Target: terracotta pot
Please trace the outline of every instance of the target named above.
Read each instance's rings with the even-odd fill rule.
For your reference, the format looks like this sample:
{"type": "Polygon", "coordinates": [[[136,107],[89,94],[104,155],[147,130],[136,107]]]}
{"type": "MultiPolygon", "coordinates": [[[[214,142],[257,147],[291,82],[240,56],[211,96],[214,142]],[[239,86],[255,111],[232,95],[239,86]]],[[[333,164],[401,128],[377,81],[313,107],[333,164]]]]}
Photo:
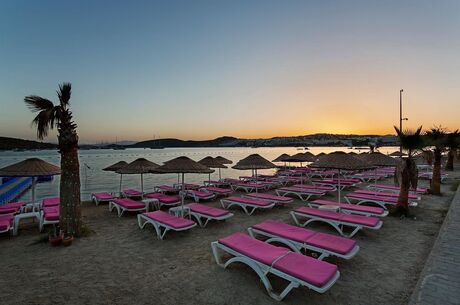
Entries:
{"type": "Polygon", "coordinates": [[[51,246],[55,247],[60,245],[61,244],[63,240],[63,236],[62,235],[56,236],[49,235],[49,242],[51,245],[51,246]]]}
{"type": "Polygon", "coordinates": [[[71,245],[74,239],[74,237],[72,236],[66,236],[68,237],[64,237],[62,241],[63,246],[67,247],[71,245]]]}

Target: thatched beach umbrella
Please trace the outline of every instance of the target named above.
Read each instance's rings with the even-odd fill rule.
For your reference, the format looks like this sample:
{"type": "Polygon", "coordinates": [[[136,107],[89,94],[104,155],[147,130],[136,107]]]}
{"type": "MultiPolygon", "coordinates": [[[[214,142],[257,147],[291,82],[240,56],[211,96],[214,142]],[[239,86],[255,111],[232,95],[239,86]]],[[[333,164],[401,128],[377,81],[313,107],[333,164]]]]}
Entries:
{"type": "Polygon", "coordinates": [[[0,176],[28,177],[32,177],[32,204],[35,200],[35,194],[36,176],[42,176],[59,175],[61,172],[60,167],[57,166],[38,158],[30,158],[25,160],[5,167],[0,170],[0,176]]]}
{"type": "MultiPolygon", "coordinates": [[[[242,170],[250,170],[248,169],[255,171],[255,177],[257,183],[257,170],[260,169],[269,169],[274,168],[277,166],[268,160],[257,154],[253,154],[237,162],[237,164],[231,168],[242,170]]],[[[257,189],[256,187],[256,191],[257,193],[257,189]]]]}
{"type": "MultiPolygon", "coordinates": [[[[228,168],[228,167],[219,162],[214,158],[210,156],[204,158],[197,162],[209,168],[218,168],[219,170],[219,181],[221,178],[221,168],[228,168]]],[[[209,173],[209,182],[210,180],[211,173],[209,173]]]]}
{"type": "MultiPolygon", "coordinates": [[[[288,158],[287,161],[292,162],[299,162],[301,167],[303,162],[312,162],[316,161],[316,160],[315,156],[311,153],[310,152],[307,152],[303,153],[298,153],[288,158]]],[[[303,174],[301,171],[301,184],[303,184],[303,174]]]]}
{"type": "MultiPolygon", "coordinates": [[[[115,172],[119,170],[129,164],[125,161],[120,161],[107,167],[102,169],[102,170],[106,171],[110,171],[115,172]]],[[[121,192],[122,180],[123,174],[120,174],[119,192],[121,192]]]]}
{"type": "Polygon", "coordinates": [[[282,154],[273,160],[271,161],[274,162],[284,162],[284,166],[286,169],[286,162],[287,162],[289,157],[291,156],[285,153],[284,153],[282,154]]]}
{"type": "Polygon", "coordinates": [[[181,205],[183,209],[184,205],[185,189],[184,177],[186,173],[190,173],[209,174],[215,171],[206,166],[194,161],[187,157],[181,156],[163,163],[165,164],[149,172],[154,173],[173,173],[182,174],[182,180],[181,205]]]}
{"type": "Polygon", "coordinates": [[[355,152],[349,152],[348,154],[351,155],[356,156],[359,155],[355,152]]]}
{"type": "Polygon", "coordinates": [[[216,156],[218,157],[213,158],[217,161],[222,164],[231,164],[234,162],[221,156],[216,156]]]}
{"type": "Polygon", "coordinates": [[[372,168],[373,166],[357,157],[348,154],[344,152],[337,151],[323,156],[319,158],[319,160],[309,165],[310,167],[332,169],[338,169],[338,202],[340,203],[341,198],[340,197],[341,190],[340,189],[341,170],[360,170],[372,168]]]}
{"type": "MultiPolygon", "coordinates": [[[[159,167],[159,165],[144,158],[139,158],[134,161],[119,169],[116,172],[122,175],[123,174],[140,174],[141,178],[141,191],[143,194],[143,174],[148,173],[153,170],[159,167]]],[[[121,191],[121,181],[120,183],[120,193],[121,191]]]]}
{"type": "Polygon", "coordinates": [[[359,155],[359,158],[372,165],[377,166],[395,166],[398,162],[397,160],[382,153],[378,152],[372,152],[374,153],[362,154],[364,155],[359,155]]]}

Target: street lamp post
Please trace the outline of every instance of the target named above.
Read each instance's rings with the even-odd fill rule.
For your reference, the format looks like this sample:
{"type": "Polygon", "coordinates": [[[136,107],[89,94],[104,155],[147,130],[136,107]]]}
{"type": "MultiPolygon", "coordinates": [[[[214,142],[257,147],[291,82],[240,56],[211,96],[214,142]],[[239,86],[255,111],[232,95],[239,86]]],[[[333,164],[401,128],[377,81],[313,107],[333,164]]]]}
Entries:
{"type": "MultiPolygon", "coordinates": [[[[403,118],[402,111],[402,97],[403,89],[400,89],[400,124],[399,128],[402,133],[402,123],[405,119],[407,122],[408,118],[403,118]]],[[[402,147],[400,144],[400,151],[402,154],[402,147]]]]}

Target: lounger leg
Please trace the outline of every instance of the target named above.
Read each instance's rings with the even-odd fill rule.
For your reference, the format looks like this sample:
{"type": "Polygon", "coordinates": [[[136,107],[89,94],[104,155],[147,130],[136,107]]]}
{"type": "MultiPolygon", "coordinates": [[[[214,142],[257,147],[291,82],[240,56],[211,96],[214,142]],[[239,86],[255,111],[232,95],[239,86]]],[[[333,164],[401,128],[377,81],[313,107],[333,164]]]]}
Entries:
{"type": "MultiPolygon", "coordinates": [[[[253,207],[251,211],[250,211],[248,215],[252,215],[256,209],[256,207],[253,207]]],[[[246,210],[245,208],[246,213],[248,213],[246,210]]]]}
{"type": "Polygon", "coordinates": [[[318,260],[323,260],[325,258],[330,256],[330,254],[325,252],[321,252],[323,253],[318,257],[318,260]]]}
{"type": "Polygon", "coordinates": [[[350,237],[350,238],[354,236],[362,227],[363,226],[357,226],[350,234],[348,237],[350,237]]]}
{"type": "Polygon", "coordinates": [[[290,213],[293,219],[297,226],[301,226],[294,212],[292,210],[290,213]]]}

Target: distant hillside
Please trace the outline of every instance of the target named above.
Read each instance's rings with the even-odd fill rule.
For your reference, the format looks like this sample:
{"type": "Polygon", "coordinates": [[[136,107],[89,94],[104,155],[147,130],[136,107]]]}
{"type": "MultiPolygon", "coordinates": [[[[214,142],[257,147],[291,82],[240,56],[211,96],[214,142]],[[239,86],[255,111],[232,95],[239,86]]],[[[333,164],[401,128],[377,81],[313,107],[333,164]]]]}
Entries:
{"type": "Polygon", "coordinates": [[[147,148],[170,147],[223,147],[242,146],[246,146],[245,140],[232,137],[221,137],[211,140],[194,141],[190,140],[181,140],[173,138],[160,139],[156,140],[151,140],[139,142],[132,145],[125,146],[131,148],[147,148]]]}
{"type": "Polygon", "coordinates": [[[40,142],[21,139],[6,137],[0,137],[0,150],[10,150],[17,149],[21,150],[42,149],[50,149],[57,148],[57,144],[48,143],[44,143],[40,142]]]}

